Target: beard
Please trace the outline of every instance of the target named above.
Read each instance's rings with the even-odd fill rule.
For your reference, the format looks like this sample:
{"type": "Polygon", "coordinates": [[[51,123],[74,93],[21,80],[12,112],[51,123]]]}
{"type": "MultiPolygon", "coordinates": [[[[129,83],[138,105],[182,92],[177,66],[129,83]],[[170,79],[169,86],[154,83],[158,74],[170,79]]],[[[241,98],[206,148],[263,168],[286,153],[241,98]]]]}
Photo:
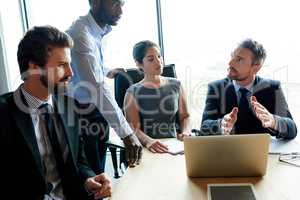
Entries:
{"type": "Polygon", "coordinates": [[[52,94],[56,95],[60,94],[64,94],[67,90],[66,81],[67,79],[68,81],[69,77],[64,77],[61,79],[60,79],[58,83],[53,84],[51,83],[46,75],[41,75],[40,78],[40,80],[43,86],[48,89],[49,93],[52,94]]]}
{"type": "Polygon", "coordinates": [[[228,73],[227,77],[231,79],[231,80],[242,81],[248,78],[246,77],[241,77],[241,76],[238,71],[234,68],[230,67],[229,69],[228,67],[228,73]]]}
{"type": "Polygon", "coordinates": [[[244,81],[245,80],[249,78],[247,77],[242,77],[238,75],[232,75],[228,74],[227,77],[232,80],[240,81],[244,81]]]}
{"type": "Polygon", "coordinates": [[[109,14],[107,10],[103,7],[101,9],[96,12],[94,16],[97,20],[95,21],[100,21],[101,23],[113,26],[116,26],[121,16],[114,16],[109,14]]]}
{"type": "Polygon", "coordinates": [[[47,76],[42,74],[40,77],[40,80],[43,86],[47,88],[48,88],[49,84],[47,83],[49,82],[47,76]]]}

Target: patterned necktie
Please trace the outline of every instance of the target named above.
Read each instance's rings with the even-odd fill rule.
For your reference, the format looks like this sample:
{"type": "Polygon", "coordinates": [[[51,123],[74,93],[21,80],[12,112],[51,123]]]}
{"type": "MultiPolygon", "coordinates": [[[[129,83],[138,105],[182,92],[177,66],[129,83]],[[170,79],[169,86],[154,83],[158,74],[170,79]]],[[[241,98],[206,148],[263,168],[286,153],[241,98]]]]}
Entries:
{"type": "MultiPolygon", "coordinates": [[[[55,114],[53,113],[53,109],[51,105],[47,103],[43,103],[38,109],[40,114],[40,118],[41,122],[45,125],[46,132],[50,142],[50,144],[52,148],[52,152],[54,156],[56,163],[58,173],[61,178],[63,174],[64,164],[62,152],[55,127],[54,120],[55,114]]],[[[52,187],[51,183],[46,183],[47,189],[47,194],[48,192],[50,193],[52,189],[52,187]]]]}

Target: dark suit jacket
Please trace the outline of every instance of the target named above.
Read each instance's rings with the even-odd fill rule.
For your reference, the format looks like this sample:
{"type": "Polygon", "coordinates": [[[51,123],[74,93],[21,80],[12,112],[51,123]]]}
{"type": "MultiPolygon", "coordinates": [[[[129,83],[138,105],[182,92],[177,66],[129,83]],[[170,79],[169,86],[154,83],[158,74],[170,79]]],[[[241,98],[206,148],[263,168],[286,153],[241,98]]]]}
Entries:
{"type": "MultiPolygon", "coordinates": [[[[0,174],[2,185],[0,194],[10,199],[27,199],[33,200],[42,199],[46,191],[45,179],[43,171],[44,169],[40,155],[37,142],[31,117],[24,107],[18,105],[24,105],[24,97],[18,88],[14,93],[10,93],[0,96],[0,153],[1,159],[0,174]]],[[[66,101],[71,102],[75,102],[71,99],[66,97],[60,97],[55,99],[54,103],[59,115],[59,120],[62,124],[64,129],[64,133],[69,150],[69,154],[65,162],[64,177],[62,180],[64,192],[67,199],[75,200],[87,199],[87,194],[84,188],[84,182],[89,177],[95,176],[94,172],[88,166],[83,150],[81,138],[79,136],[77,116],[73,111],[73,107],[66,106],[66,101]],[[74,119],[73,127],[67,124],[70,124],[69,119],[74,119]]]]}
{"type": "MultiPolygon", "coordinates": [[[[249,120],[249,130],[238,130],[238,134],[249,133],[268,133],[278,138],[291,139],[295,138],[297,134],[297,130],[295,122],[293,120],[281,88],[279,81],[264,79],[257,76],[255,79],[253,89],[253,94],[257,99],[268,111],[274,115],[277,121],[279,130],[275,131],[270,129],[263,128],[261,123],[254,113],[252,113],[251,120],[249,120]]],[[[237,96],[231,79],[226,78],[210,83],[208,86],[208,90],[204,112],[202,118],[201,131],[203,135],[212,134],[221,134],[220,124],[223,117],[232,111],[233,107],[238,107],[238,103],[237,96]]],[[[234,128],[232,132],[235,132],[234,128]]]]}

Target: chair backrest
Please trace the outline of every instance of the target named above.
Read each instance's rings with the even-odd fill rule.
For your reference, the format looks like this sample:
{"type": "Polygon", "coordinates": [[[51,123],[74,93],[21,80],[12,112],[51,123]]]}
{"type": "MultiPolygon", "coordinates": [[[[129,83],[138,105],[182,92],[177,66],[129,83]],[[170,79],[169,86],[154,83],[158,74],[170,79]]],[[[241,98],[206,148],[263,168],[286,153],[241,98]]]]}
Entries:
{"type": "MultiPolygon", "coordinates": [[[[123,104],[126,91],[131,85],[140,81],[143,79],[144,75],[142,71],[136,68],[131,68],[133,69],[127,69],[127,71],[126,72],[122,72],[116,75],[114,83],[115,100],[120,108],[123,109],[123,104]]],[[[162,76],[169,77],[177,78],[175,68],[175,64],[169,64],[164,67],[163,70],[162,76]]]]}

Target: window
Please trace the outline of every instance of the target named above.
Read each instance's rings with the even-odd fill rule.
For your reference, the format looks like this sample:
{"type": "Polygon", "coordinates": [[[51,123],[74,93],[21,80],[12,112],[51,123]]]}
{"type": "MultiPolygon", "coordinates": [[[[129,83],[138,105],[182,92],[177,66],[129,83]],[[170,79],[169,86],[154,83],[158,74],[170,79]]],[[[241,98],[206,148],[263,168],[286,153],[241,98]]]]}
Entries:
{"type": "Polygon", "coordinates": [[[8,71],[7,66],[6,54],[5,49],[4,38],[2,30],[2,25],[1,12],[0,15],[0,76],[2,77],[0,81],[0,95],[4,93],[8,92],[9,88],[8,82],[9,83],[7,75],[8,74],[7,71],[8,71]]]}
{"type": "MultiPolygon", "coordinates": [[[[3,58],[3,65],[7,65],[5,70],[4,66],[0,66],[3,67],[2,72],[6,74],[1,74],[1,76],[6,76],[2,80],[8,79],[7,87],[10,91],[14,90],[20,85],[21,81],[19,69],[17,59],[17,52],[18,44],[23,35],[22,20],[20,12],[20,8],[19,1],[5,1],[5,6],[1,0],[0,5],[0,12],[2,24],[1,37],[3,42],[1,48],[3,48],[2,51],[4,57],[3,58]]],[[[5,87],[5,91],[1,92],[7,92],[5,87]]]]}
{"type": "Polygon", "coordinates": [[[108,67],[118,67],[131,68],[136,67],[132,56],[132,50],[134,45],[138,42],[142,40],[151,40],[158,43],[158,39],[156,15],[156,5],[155,1],[143,0],[126,0],[123,9],[123,15],[117,26],[113,27],[113,31],[107,35],[104,41],[106,50],[104,58],[108,67]]]}
{"type": "Polygon", "coordinates": [[[50,25],[54,26],[63,31],[67,30],[70,25],[80,16],[88,14],[89,8],[88,0],[31,0],[26,0],[26,4],[29,24],[29,28],[35,26],[50,25]]]}
{"type": "MultiPolygon", "coordinates": [[[[155,1],[126,0],[123,9],[123,14],[121,19],[118,23],[118,25],[113,27],[113,31],[106,36],[103,40],[104,48],[104,60],[107,67],[112,68],[120,67],[127,68],[136,67],[132,57],[132,48],[135,43],[141,40],[148,39],[157,42],[156,7],[155,1]]],[[[37,25],[46,25],[48,24],[56,27],[62,30],[67,30],[73,21],[75,21],[79,16],[88,14],[89,8],[88,0],[63,0],[65,1],[57,0],[46,1],[36,0],[27,0],[28,15],[30,27],[37,25]]],[[[112,80],[107,80],[112,89],[112,80]]]]}
{"type": "MultiPolygon", "coordinates": [[[[123,8],[123,15],[117,26],[113,26],[113,31],[106,36],[104,40],[105,56],[104,55],[105,61],[108,67],[135,67],[131,54],[133,46],[135,43],[141,40],[146,39],[157,41],[156,10],[156,5],[154,1],[127,0],[123,8]]],[[[65,1],[57,0],[46,1],[36,0],[27,0],[28,18],[30,27],[37,25],[52,25],[62,30],[67,30],[73,21],[75,21],[79,16],[86,15],[89,10],[88,0],[63,0],[65,1]]]]}
{"type": "Polygon", "coordinates": [[[247,2],[235,0],[220,1],[214,0],[199,1],[189,0],[184,1],[176,0],[161,0],[162,6],[165,58],[166,63],[175,63],[177,72],[186,89],[193,128],[199,128],[206,97],[207,83],[214,80],[226,77],[226,71],[231,53],[239,42],[246,38],[252,38],[263,44],[267,51],[268,56],[264,65],[259,75],[280,80],[282,84],[291,111],[296,122],[300,122],[300,103],[296,100],[299,95],[300,85],[300,80],[296,78],[300,71],[299,69],[300,63],[299,59],[300,51],[297,44],[300,44],[300,28],[296,25],[300,16],[297,5],[297,1],[289,0],[285,1],[257,0],[247,2]]]}

